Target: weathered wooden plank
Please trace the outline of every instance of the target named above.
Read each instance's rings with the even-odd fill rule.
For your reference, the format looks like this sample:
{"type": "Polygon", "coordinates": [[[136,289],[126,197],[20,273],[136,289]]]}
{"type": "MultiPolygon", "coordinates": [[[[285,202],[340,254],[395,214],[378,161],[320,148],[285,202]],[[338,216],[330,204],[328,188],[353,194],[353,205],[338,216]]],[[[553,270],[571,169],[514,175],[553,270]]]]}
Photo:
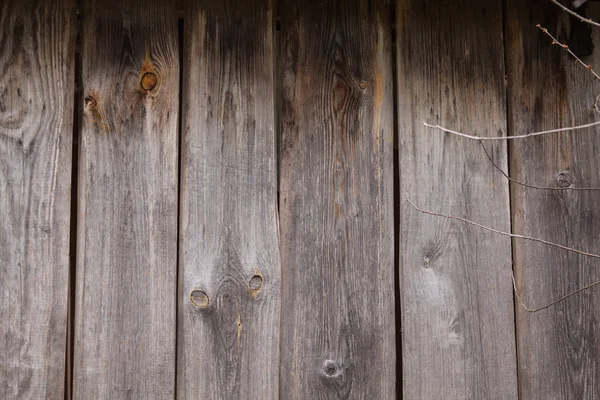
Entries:
{"type": "MultiPolygon", "coordinates": [[[[507,4],[507,65],[510,99],[510,133],[515,135],[527,132],[586,123],[599,119],[592,106],[600,90],[600,86],[585,68],[572,62],[571,58],[534,26],[539,23],[566,43],[574,21],[548,2],[537,0],[527,3],[511,0],[507,4]]],[[[600,399],[600,340],[597,333],[600,329],[599,291],[595,288],[574,296],[548,309],[532,314],[517,305],[517,328],[520,395],[522,399],[600,399]]],[[[513,231],[600,254],[600,193],[591,191],[574,191],[538,190],[512,185],[513,231]]],[[[513,178],[532,185],[555,187],[599,187],[600,140],[598,127],[584,131],[569,132],[511,142],[510,172],[513,178]]],[[[592,282],[600,280],[600,262],[536,243],[516,240],[514,244],[514,262],[518,289],[523,301],[531,308],[540,307],[592,282]]],[[[584,61],[595,66],[600,65],[600,55],[597,51],[600,40],[600,32],[593,30],[596,52],[584,61]]],[[[595,9],[594,18],[600,17],[600,8],[592,3],[588,6],[595,9]]]]}
{"type": "Polygon", "coordinates": [[[161,0],[141,2],[129,0],[117,3],[106,1],[85,1],[82,12],[82,74],[83,88],[78,187],[79,191],[78,214],[76,313],[74,363],[74,397],[78,399],[172,398],[174,394],[175,368],[178,141],[177,137],[179,74],[177,23],[172,6],[161,0]]]}
{"type": "Polygon", "coordinates": [[[183,127],[181,201],[181,235],[178,361],[178,397],[182,399],[274,399],[278,398],[280,286],[280,265],[277,208],[274,112],[272,7],[270,0],[205,0],[187,2],[184,39],[183,127]]]}
{"type": "Polygon", "coordinates": [[[384,1],[341,1],[332,2],[308,1],[282,4],[281,43],[283,81],[280,202],[283,298],[282,328],[281,397],[287,399],[365,398],[380,399],[395,399],[396,373],[393,244],[393,118],[390,8],[384,1]]]}
{"type": "Polygon", "coordinates": [[[69,244],[73,106],[74,64],[74,47],[76,27],[74,2],[67,0],[45,1],[9,1],[0,2],[0,333],[0,397],[4,399],[61,399],[64,395],[69,259],[69,244]]]}
{"type": "MultiPolygon", "coordinates": [[[[505,94],[501,1],[462,0],[449,5],[443,1],[399,0],[397,20],[398,104],[401,214],[400,239],[400,283],[402,314],[403,394],[407,399],[516,399],[516,360],[511,273],[511,239],[453,221],[420,213],[403,199],[408,198],[423,208],[468,218],[505,231],[510,230],[508,182],[487,160],[478,142],[467,140],[423,127],[423,121],[485,136],[498,136],[506,133],[505,94]]],[[[507,168],[506,144],[486,143],[497,164],[507,168]]]]}

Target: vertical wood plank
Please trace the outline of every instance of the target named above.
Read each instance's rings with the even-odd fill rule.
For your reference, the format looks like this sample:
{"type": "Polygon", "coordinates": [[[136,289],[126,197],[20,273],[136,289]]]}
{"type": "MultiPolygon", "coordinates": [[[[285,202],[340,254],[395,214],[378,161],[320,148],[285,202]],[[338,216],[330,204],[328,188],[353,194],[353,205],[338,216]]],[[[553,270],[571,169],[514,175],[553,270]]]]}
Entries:
{"type": "Polygon", "coordinates": [[[281,51],[283,78],[280,205],[283,278],[281,394],[284,399],[395,398],[396,374],[393,243],[393,120],[390,7],[384,1],[372,0],[357,0],[286,2],[282,5],[281,51]]]}
{"type": "MultiPolygon", "coordinates": [[[[399,0],[397,20],[398,100],[401,214],[400,239],[400,284],[402,312],[403,393],[407,399],[516,399],[516,359],[511,271],[511,239],[453,221],[419,213],[404,198],[410,199],[423,208],[475,220],[482,224],[506,231],[510,231],[508,182],[487,160],[478,142],[467,140],[423,127],[423,121],[485,136],[503,135],[506,131],[505,92],[501,1],[460,0],[449,5],[443,1],[399,0]]],[[[486,143],[497,164],[506,169],[507,159],[505,143],[486,143]]]]}
{"type": "MultiPolygon", "coordinates": [[[[586,69],[573,62],[569,56],[534,26],[539,22],[559,39],[576,47],[570,37],[572,24],[577,22],[548,2],[537,0],[527,3],[511,0],[507,4],[507,53],[510,96],[510,132],[514,135],[528,132],[588,123],[600,119],[593,109],[594,100],[600,92],[600,85],[586,69]]],[[[571,297],[548,309],[532,314],[517,305],[517,328],[520,396],[523,400],[556,398],[565,399],[600,399],[600,341],[597,333],[600,329],[600,292],[594,288],[571,297]]],[[[574,191],[538,190],[512,185],[513,231],[600,254],[600,194],[596,191],[574,191]]],[[[510,172],[513,178],[533,185],[555,187],[600,187],[598,168],[600,161],[600,132],[598,127],[583,131],[569,132],[511,142],[510,172]]],[[[543,306],[590,283],[600,280],[600,264],[595,260],[539,244],[516,240],[514,246],[517,286],[523,301],[531,308],[543,306]]],[[[600,32],[594,29],[593,39],[597,49],[584,61],[596,67],[600,64],[600,32]]],[[[600,17],[600,8],[592,3],[587,7],[595,21],[600,17]]]]}
{"type": "Polygon", "coordinates": [[[84,2],[82,13],[82,74],[83,88],[79,176],[76,308],[74,378],[74,398],[81,399],[173,398],[174,394],[175,360],[178,141],[177,137],[179,70],[176,17],[174,8],[167,2],[156,0],[141,2],[130,0],[117,3],[97,0],[84,2]]]}
{"type": "Polygon", "coordinates": [[[182,399],[278,399],[280,287],[280,263],[277,207],[274,111],[272,6],[270,0],[203,0],[187,2],[185,25],[182,164],[180,294],[178,369],[178,397],[182,399]]]}
{"type": "Polygon", "coordinates": [[[69,0],[43,1],[9,1],[0,2],[0,333],[0,397],[4,399],[60,399],[64,396],[67,313],[72,142],[74,63],[74,47],[76,27],[74,3],[69,0]]]}

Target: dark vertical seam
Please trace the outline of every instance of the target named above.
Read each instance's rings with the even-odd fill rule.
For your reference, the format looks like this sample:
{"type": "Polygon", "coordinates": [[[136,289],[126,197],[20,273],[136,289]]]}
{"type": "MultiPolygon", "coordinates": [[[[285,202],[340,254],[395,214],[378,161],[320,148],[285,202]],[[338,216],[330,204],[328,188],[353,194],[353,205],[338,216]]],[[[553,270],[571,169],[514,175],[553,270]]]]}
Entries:
{"type": "Polygon", "coordinates": [[[396,399],[402,399],[402,386],[403,382],[402,377],[402,337],[401,314],[400,271],[400,184],[399,157],[399,128],[398,100],[397,54],[397,11],[396,4],[394,1],[391,6],[391,11],[392,19],[390,28],[392,45],[391,48],[392,67],[393,119],[393,202],[394,208],[393,212],[394,234],[394,255],[393,259],[394,277],[395,334],[396,356],[396,399]]]}
{"type": "Polygon", "coordinates": [[[68,291],[67,308],[67,325],[65,367],[65,384],[64,396],[65,400],[71,400],[73,397],[73,386],[75,327],[76,267],[78,196],[79,145],[80,109],[82,88],[81,67],[81,37],[80,20],[81,0],[75,3],[76,22],[74,62],[73,122],[72,143],[70,216],[69,257],[69,266],[67,290],[68,291]]]}
{"type": "Polygon", "coordinates": [[[273,61],[273,67],[274,115],[275,131],[276,183],[276,193],[277,221],[280,274],[280,297],[279,330],[279,349],[278,372],[277,376],[278,380],[278,398],[282,400],[282,377],[281,372],[282,368],[283,318],[284,313],[283,280],[283,265],[281,255],[281,227],[280,192],[280,185],[281,181],[280,177],[281,161],[280,163],[281,137],[282,86],[281,67],[281,43],[280,39],[281,31],[281,18],[278,0],[273,0],[272,6],[273,14],[271,15],[272,21],[273,61]]]}
{"type": "Polygon", "coordinates": [[[178,169],[177,178],[177,196],[176,247],[176,268],[175,291],[176,300],[175,303],[175,325],[174,382],[174,398],[178,398],[178,366],[179,342],[180,302],[180,291],[181,287],[180,282],[180,271],[181,235],[180,231],[181,207],[181,188],[182,166],[183,117],[182,113],[183,107],[183,52],[184,30],[184,24],[185,18],[182,16],[177,19],[178,37],[178,56],[179,68],[178,109],[177,156],[178,169]]]}
{"type": "Polygon", "coordinates": [[[280,152],[281,132],[280,126],[281,114],[281,74],[280,72],[281,68],[280,57],[277,56],[280,54],[280,47],[279,34],[276,33],[281,31],[280,26],[280,19],[277,14],[278,10],[277,4],[277,0],[273,0],[272,28],[273,76],[274,111],[275,134],[276,160],[276,177],[277,199],[277,209],[279,214],[280,179],[280,160],[279,156],[280,152]]]}
{"type": "MultiPolygon", "coordinates": [[[[512,119],[510,96],[511,92],[510,87],[510,83],[508,80],[508,70],[509,66],[508,61],[508,38],[507,27],[508,23],[507,16],[508,0],[502,0],[503,48],[503,56],[505,80],[504,82],[506,123],[506,135],[510,137],[510,131],[512,119]]],[[[515,297],[515,292],[512,290],[513,304],[513,315],[515,343],[515,354],[517,386],[517,398],[521,399],[521,390],[519,368],[519,360],[518,321],[517,316],[518,308],[518,304],[515,297]]],[[[508,195],[509,209],[509,224],[510,232],[513,233],[513,212],[512,191],[513,185],[509,180],[508,185],[509,191],[508,195]]],[[[510,176],[512,154],[511,147],[514,146],[510,143],[505,143],[507,160],[507,175],[510,176]]],[[[514,239],[511,239],[511,272],[514,277],[515,271],[515,258],[514,239]]]]}

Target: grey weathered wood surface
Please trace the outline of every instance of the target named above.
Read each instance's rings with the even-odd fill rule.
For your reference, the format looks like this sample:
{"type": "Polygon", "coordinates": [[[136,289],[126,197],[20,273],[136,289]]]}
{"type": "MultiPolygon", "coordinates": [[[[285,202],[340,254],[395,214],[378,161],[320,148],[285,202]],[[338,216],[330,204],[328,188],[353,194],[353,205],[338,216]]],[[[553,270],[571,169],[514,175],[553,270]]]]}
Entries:
{"type": "Polygon", "coordinates": [[[5,399],[62,399],[64,395],[69,259],[69,227],[71,178],[74,65],[74,48],[76,25],[74,3],[68,0],[46,1],[9,1],[0,2],[0,350],[0,398],[5,399]]]}
{"type": "MultiPolygon", "coordinates": [[[[598,119],[598,114],[593,111],[594,100],[600,91],[600,85],[585,68],[572,62],[571,58],[534,26],[539,22],[560,40],[568,42],[571,20],[547,2],[539,0],[526,4],[517,0],[507,2],[507,53],[510,102],[509,116],[511,134],[515,135],[526,132],[587,123],[598,119]]],[[[600,316],[600,292],[594,288],[533,315],[517,306],[517,322],[519,383],[521,399],[600,399],[600,340],[598,336],[600,316]]],[[[600,194],[596,191],[561,191],[537,190],[514,185],[511,189],[513,214],[513,231],[600,254],[600,194]]],[[[582,131],[562,133],[512,142],[510,168],[512,177],[532,185],[556,187],[599,187],[600,143],[599,128],[582,131]]],[[[600,279],[600,262],[540,244],[515,240],[514,247],[517,286],[523,300],[530,308],[543,306],[581,287],[600,279]]],[[[584,59],[595,67],[600,64],[598,49],[600,32],[594,30],[596,49],[592,57],[584,59]]],[[[594,19],[600,18],[600,9],[595,7],[594,19]]]]}
{"type": "Polygon", "coordinates": [[[183,101],[183,121],[180,228],[181,234],[178,352],[178,397],[182,399],[277,399],[279,393],[280,269],[274,121],[273,32],[272,4],[270,0],[188,1],[185,15],[183,101]]]}
{"type": "Polygon", "coordinates": [[[281,397],[287,399],[395,398],[396,376],[393,245],[393,117],[390,10],[384,1],[341,1],[333,2],[305,1],[282,4],[281,45],[283,82],[280,202],[283,298],[282,317],[281,397]]]}
{"type": "Polygon", "coordinates": [[[172,5],[160,0],[142,2],[130,0],[122,2],[85,1],[82,10],[82,75],[81,122],[78,187],[77,270],[74,365],[74,398],[81,399],[173,398],[174,394],[175,370],[178,141],[177,135],[179,79],[177,24],[172,5]],[[153,88],[151,76],[146,73],[154,73],[158,80],[153,88]]]}
{"type": "MultiPolygon", "coordinates": [[[[451,8],[443,1],[399,0],[397,25],[398,105],[401,215],[400,224],[400,281],[402,326],[403,396],[409,399],[516,399],[516,360],[511,273],[511,239],[453,221],[420,213],[403,199],[408,198],[424,209],[465,217],[504,231],[510,230],[508,182],[488,161],[478,143],[425,128],[423,121],[485,136],[506,134],[504,70],[501,1],[481,2],[474,0],[453,1],[451,8]]],[[[487,145],[497,164],[507,168],[506,144],[501,142],[487,145]]]]}

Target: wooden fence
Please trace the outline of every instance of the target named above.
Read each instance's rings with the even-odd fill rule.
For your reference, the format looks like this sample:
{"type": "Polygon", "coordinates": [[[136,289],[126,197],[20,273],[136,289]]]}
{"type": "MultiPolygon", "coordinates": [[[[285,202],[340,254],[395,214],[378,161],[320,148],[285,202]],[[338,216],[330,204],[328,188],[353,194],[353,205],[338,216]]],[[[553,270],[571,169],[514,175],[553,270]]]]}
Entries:
{"type": "MultiPolygon", "coordinates": [[[[500,231],[534,237],[596,254],[600,252],[600,193],[574,189],[600,187],[600,139],[597,128],[512,140],[478,142],[425,127],[422,121],[485,137],[511,135],[596,121],[593,105],[600,85],[535,26],[538,22],[565,41],[588,27],[546,0],[396,0],[279,1],[267,0],[191,0],[181,5],[166,1],[0,0],[0,398],[7,399],[528,399],[600,399],[600,291],[590,288],[536,313],[528,312],[513,294],[512,272],[521,301],[535,309],[600,279],[599,260],[538,242],[509,237],[457,220],[419,212],[408,201],[425,210],[465,218],[500,231]]],[[[587,16],[600,16],[599,6],[588,4],[587,16]]],[[[584,60],[600,66],[599,51],[584,60]]],[[[600,43],[600,30],[592,31],[594,41],[600,43]]]]}

